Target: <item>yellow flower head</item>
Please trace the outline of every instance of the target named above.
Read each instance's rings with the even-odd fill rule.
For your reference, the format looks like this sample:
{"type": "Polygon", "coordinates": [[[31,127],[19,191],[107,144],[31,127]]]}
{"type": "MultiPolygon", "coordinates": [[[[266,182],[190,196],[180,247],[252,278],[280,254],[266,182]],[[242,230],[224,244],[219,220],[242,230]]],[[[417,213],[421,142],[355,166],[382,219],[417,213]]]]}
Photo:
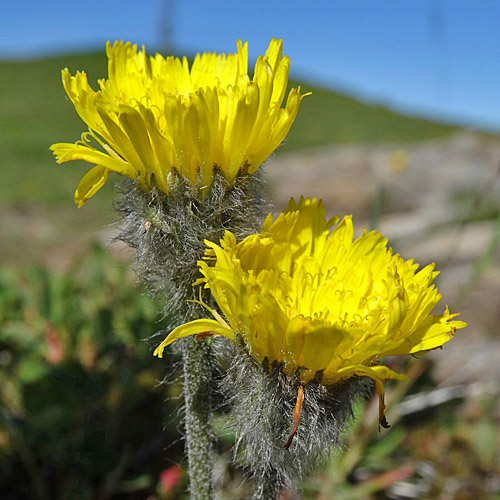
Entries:
{"type": "Polygon", "coordinates": [[[303,385],[319,375],[326,386],[354,376],[367,376],[374,380],[380,399],[380,416],[383,420],[384,380],[406,378],[386,367],[374,364],[383,356],[420,353],[439,347],[451,339],[456,330],[467,326],[464,322],[452,320],[458,314],[450,314],[447,308],[442,315],[430,314],[441,298],[432,282],[437,275],[432,264],[417,272],[418,265],[393,254],[383,236],[374,230],[353,241],[353,224],[350,216],[338,223],[338,216],[327,222],[322,201],[301,198],[298,207],[292,198],[286,210],[274,222],[271,214],[267,217],[260,234],[253,234],[237,244],[233,234],[227,230],[219,245],[206,241],[209,247],[205,260],[198,263],[204,277],[198,281],[208,287],[228,322],[214,311],[215,320],[206,319],[196,320],[176,328],[154,352],[160,356],[167,345],[179,338],[194,334],[224,336],[235,343],[240,336],[255,360],[279,363],[286,375],[297,373],[303,385]]]}
{"type": "Polygon", "coordinates": [[[216,167],[231,185],[239,173],[253,173],[284,139],[296,117],[301,99],[300,88],[290,91],[285,108],[281,107],[286,91],[290,61],[288,57],[282,55],[282,40],[272,39],[264,56],[257,59],[252,80],[248,74],[248,45],[237,41],[237,54],[204,53],[196,56],[190,69],[186,58],[147,56],[144,49],[137,51],[137,46],[121,42],[107,43],[108,80],[99,80],[100,90],[95,91],[89,86],[85,72],[78,72],[72,77],[66,68],[62,73],[64,87],[76,110],[89,129],[78,143],[58,143],[51,146],[58,163],[74,160],[84,160],[96,165],[81,179],[75,194],[75,202],[80,206],[103,186],[110,172],[116,172],[137,181],[146,192],[155,187],[169,193],[169,180],[180,174],[203,193],[212,182],[216,167]]]}

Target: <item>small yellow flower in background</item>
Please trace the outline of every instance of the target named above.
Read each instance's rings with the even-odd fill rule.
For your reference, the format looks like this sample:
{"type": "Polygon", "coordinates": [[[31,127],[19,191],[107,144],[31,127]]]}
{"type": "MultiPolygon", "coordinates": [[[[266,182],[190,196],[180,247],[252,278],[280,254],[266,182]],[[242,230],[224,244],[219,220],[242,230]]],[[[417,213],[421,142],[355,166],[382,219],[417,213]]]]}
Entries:
{"type": "Polygon", "coordinates": [[[388,157],[388,161],[389,167],[392,172],[401,172],[405,170],[408,166],[409,160],[408,153],[403,150],[399,149],[392,152],[388,157]]]}
{"type": "Polygon", "coordinates": [[[384,422],[384,381],[388,379],[404,379],[405,376],[376,363],[384,356],[421,353],[441,346],[453,337],[455,330],[465,327],[466,323],[454,320],[447,308],[442,315],[430,314],[442,297],[432,283],[437,274],[432,264],[418,271],[418,265],[393,254],[382,234],[372,231],[353,241],[353,226],[351,217],[326,219],[322,201],[301,198],[298,205],[291,199],[286,210],[274,222],[271,214],[267,217],[260,234],[251,235],[238,243],[232,233],[227,230],[219,245],[206,241],[209,248],[199,266],[204,277],[197,283],[204,283],[211,291],[227,321],[213,310],[214,319],[199,319],[178,327],[156,349],[155,354],[161,357],[165,347],[177,339],[191,335],[220,335],[236,343],[240,336],[253,358],[259,362],[279,363],[286,375],[297,374],[301,383],[305,384],[319,376],[325,386],[355,376],[368,376],[374,381],[380,401],[380,421],[384,422]]]}
{"type": "Polygon", "coordinates": [[[147,56],[144,49],[137,51],[137,46],[121,42],[107,45],[108,79],[99,81],[100,90],[95,91],[89,86],[85,72],[78,72],[72,77],[66,68],[62,74],[64,87],[79,115],[89,128],[78,143],[55,143],[51,148],[59,163],[74,160],[82,160],[96,164],[81,180],[75,194],[75,202],[80,206],[104,185],[110,172],[115,172],[137,181],[146,192],[155,187],[169,193],[169,179],[179,174],[188,180],[192,186],[205,192],[212,182],[215,168],[219,170],[231,186],[239,173],[253,173],[284,139],[297,114],[302,97],[299,88],[290,91],[285,107],[281,108],[286,92],[290,60],[282,54],[282,40],[272,39],[264,56],[257,59],[252,80],[248,75],[248,45],[237,41],[237,54],[204,53],[196,56],[190,70],[186,58],[147,56]]]}

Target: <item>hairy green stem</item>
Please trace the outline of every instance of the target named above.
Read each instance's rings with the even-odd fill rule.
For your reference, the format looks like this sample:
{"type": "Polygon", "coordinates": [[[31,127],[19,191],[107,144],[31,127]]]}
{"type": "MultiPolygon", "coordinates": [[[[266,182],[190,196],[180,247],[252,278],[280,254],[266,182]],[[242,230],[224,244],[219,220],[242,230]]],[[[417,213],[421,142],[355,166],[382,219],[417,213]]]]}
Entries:
{"type": "Polygon", "coordinates": [[[213,439],[210,422],[211,412],[210,382],[212,374],[210,347],[203,341],[197,342],[192,336],[183,340],[182,350],[183,356],[186,436],[186,444],[189,466],[190,492],[192,500],[209,500],[213,498],[212,476],[213,466],[213,439]]]}
{"type": "MultiPolygon", "coordinates": [[[[165,296],[165,314],[173,320],[172,327],[207,315],[197,303],[199,289],[191,286],[200,276],[197,263],[203,256],[205,249],[205,239],[216,242],[223,236],[225,229],[229,229],[240,239],[258,230],[265,217],[264,203],[261,196],[262,186],[261,171],[253,175],[244,175],[231,186],[217,172],[208,192],[202,198],[185,179],[179,177],[168,195],[158,191],[146,193],[134,183],[127,181],[123,185],[117,207],[122,216],[120,239],[137,250],[135,270],[148,285],[151,293],[165,296]]],[[[213,438],[211,428],[211,414],[213,366],[208,343],[190,338],[182,340],[184,372],[186,447],[188,457],[191,500],[209,500],[213,498],[213,438]]],[[[209,290],[202,291],[202,301],[210,302],[209,290]]]]}

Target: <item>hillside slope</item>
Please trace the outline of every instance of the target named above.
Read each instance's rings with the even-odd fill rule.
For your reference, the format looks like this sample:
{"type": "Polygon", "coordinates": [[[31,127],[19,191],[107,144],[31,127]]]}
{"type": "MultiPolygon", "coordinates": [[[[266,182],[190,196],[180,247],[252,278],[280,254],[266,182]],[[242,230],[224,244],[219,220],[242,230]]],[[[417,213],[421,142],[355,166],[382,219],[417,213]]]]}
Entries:
{"type": "MultiPolygon", "coordinates": [[[[75,164],[57,166],[48,148],[54,142],[75,142],[85,129],[64,92],[60,77],[61,68],[67,67],[73,72],[84,68],[92,85],[107,73],[105,53],[101,53],[73,54],[48,59],[17,62],[0,61],[0,168],[3,176],[0,185],[0,199],[2,204],[14,204],[32,201],[55,205],[68,201],[68,193],[72,193],[78,180],[86,170],[75,164]]],[[[346,142],[412,141],[444,136],[456,131],[456,127],[401,115],[379,106],[370,105],[328,90],[316,88],[306,83],[301,83],[304,92],[312,91],[313,95],[304,99],[299,115],[286,142],[279,150],[283,151],[346,142]]]]}

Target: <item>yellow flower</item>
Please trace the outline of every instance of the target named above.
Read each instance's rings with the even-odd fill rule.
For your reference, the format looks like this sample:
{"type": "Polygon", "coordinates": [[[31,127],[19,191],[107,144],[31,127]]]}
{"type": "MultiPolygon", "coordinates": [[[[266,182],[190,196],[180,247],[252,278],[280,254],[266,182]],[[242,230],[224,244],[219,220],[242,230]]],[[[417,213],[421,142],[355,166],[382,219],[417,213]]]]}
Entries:
{"type": "Polygon", "coordinates": [[[383,236],[374,230],[353,241],[353,226],[351,217],[346,217],[338,224],[339,217],[326,221],[322,201],[301,198],[298,207],[292,198],[286,210],[274,222],[271,214],[267,217],[260,234],[253,234],[237,244],[233,234],[227,230],[219,245],[206,241],[209,248],[199,266],[204,277],[198,281],[208,287],[226,318],[227,322],[215,311],[211,311],[216,319],[199,319],[178,327],[156,349],[155,354],[161,357],[165,347],[177,339],[194,334],[223,336],[236,343],[240,336],[255,360],[279,363],[286,375],[297,374],[304,385],[319,375],[326,386],[354,376],[368,376],[374,381],[380,400],[380,418],[383,423],[384,397],[384,381],[388,379],[404,379],[405,376],[376,363],[383,356],[421,353],[441,346],[453,337],[455,331],[466,326],[463,321],[451,321],[456,315],[447,310],[441,315],[430,314],[441,298],[432,282],[437,275],[432,264],[417,272],[418,265],[393,254],[383,236]]]}
{"type": "Polygon", "coordinates": [[[78,72],[72,77],[67,68],[61,73],[64,87],[76,110],[89,129],[78,143],[58,143],[51,146],[58,163],[74,160],[82,160],[96,164],[81,180],[75,194],[75,202],[80,206],[103,186],[112,171],[136,180],[146,192],[155,186],[168,194],[170,182],[178,173],[203,192],[210,186],[216,169],[233,185],[238,173],[253,173],[284,139],[296,117],[301,99],[300,88],[290,90],[285,107],[281,107],[286,91],[290,61],[286,55],[282,57],[282,40],[272,39],[264,56],[257,59],[252,80],[248,75],[248,45],[237,41],[237,54],[204,53],[196,56],[190,70],[186,58],[147,56],[144,49],[137,51],[137,46],[121,42],[107,43],[108,80],[99,80],[100,90],[95,91],[89,86],[85,72],[78,72]],[[90,142],[92,137],[96,142],[94,147],[90,142]]]}

